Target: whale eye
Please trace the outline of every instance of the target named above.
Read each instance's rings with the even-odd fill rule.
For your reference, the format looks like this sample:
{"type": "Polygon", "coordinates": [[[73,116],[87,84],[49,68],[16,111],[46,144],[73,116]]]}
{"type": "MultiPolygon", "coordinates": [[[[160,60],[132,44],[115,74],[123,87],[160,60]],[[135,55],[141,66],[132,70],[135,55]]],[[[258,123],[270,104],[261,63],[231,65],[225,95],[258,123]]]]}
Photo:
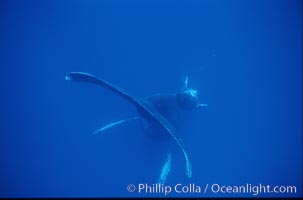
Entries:
{"type": "Polygon", "coordinates": [[[198,91],[191,88],[187,88],[178,92],[176,98],[177,98],[177,102],[183,109],[187,109],[187,110],[196,108],[198,104],[198,91]]]}

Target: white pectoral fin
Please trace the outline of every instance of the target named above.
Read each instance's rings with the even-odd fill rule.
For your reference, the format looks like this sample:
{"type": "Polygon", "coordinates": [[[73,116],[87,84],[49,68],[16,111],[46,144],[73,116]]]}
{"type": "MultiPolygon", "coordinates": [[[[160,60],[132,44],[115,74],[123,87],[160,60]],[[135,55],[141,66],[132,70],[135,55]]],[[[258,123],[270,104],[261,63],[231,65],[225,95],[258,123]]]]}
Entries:
{"type": "Polygon", "coordinates": [[[181,142],[181,139],[179,139],[174,136],[174,138],[177,143],[181,149],[185,158],[186,164],[186,174],[188,178],[191,178],[192,176],[192,167],[190,159],[188,155],[181,142]]]}
{"type": "Polygon", "coordinates": [[[188,178],[191,178],[192,176],[192,166],[189,158],[186,152],[182,146],[182,150],[184,154],[186,161],[186,174],[188,178]]]}
{"type": "Polygon", "coordinates": [[[188,86],[188,76],[186,75],[184,84],[184,88],[187,88],[188,86]]]}
{"type": "Polygon", "coordinates": [[[181,142],[181,139],[177,138],[175,134],[175,130],[171,124],[165,118],[160,115],[158,115],[157,118],[162,125],[163,123],[163,126],[175,141],[182,151],[186,162],[186,173],[187,177],[191,178],[192,174],[192,166],[188,155],[183,146],[181,142]]]}
{"type": "Polygon", "coordinates": [[[162,168],[161,174],[159,178],[159,184],[164,184],[167,178],[168,173],[169,174],[171,166],[171,155],[170,151],[167,155],[167,158],[165,163],[162,168]]]}
{"type": "Polygon", "coordinates": [[[132,117],[134,118],[120,120],[118,121],[113,122],[106,125],[94,131],[93,134],[97,134],[103,131],[118,125],[132,120],[139,119],[139,117],[132,117]]]}
{"type": "Polygon", "coordinates": [[[197,108],[203,107],[207,107],[208,105],[209,104],[204,104],[200,103],[202,104],[197,104],[197,108]]]}

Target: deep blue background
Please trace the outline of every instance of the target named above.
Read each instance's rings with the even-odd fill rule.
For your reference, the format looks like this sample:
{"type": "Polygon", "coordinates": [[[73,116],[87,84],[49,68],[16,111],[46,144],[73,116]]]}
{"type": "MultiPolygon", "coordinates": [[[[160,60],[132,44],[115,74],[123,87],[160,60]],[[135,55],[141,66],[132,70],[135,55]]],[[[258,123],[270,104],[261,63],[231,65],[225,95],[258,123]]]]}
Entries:
{"type": "MultiPolygon", "coordinates": [[[[167,151],[164,143],[152,141],[145,137],[137,123],[133,122],[114,128],[101,135],[92,135],[93,131],[108,122],[137,115],[135,109],[127,102],[102,88],[90,85],[65,82],[65,74],[70,71],[82,71],[94,74],[121,87],[138,96],[146,96],[159,92],[175,92],[180,88],[186,74],[190,77],[190,85],[199,90],[201,102],[210,104],[206,109],[185,113],[181,131],[193,165],[193,177],[190,181],[185,177],[183,157],[178,147],[173,150],[173,168],[166,184],[173,185],[179,182],[185,184],[192,182],[200,185],[217,183],[223,185],[263,184],[278,185],[297,185],[298,193],[294,195],[302,197],[302,1],[294,0],[166,1],[45,1],[8,1],[2,0],[0,4],[0,42],[1,54],[0,95],[1,120],[0,127],[0,196],[20,197],[41,196],[137,196],[127,192],[126,187],[129,183],[156,183],[167,151]]],[[[249,193],[232,196],[251,196],[249,193]]],[[[209,193],[205,196],[221,196],[209,193]]],[[[196,197],[204,194],[188,194],[196,197]]]]}

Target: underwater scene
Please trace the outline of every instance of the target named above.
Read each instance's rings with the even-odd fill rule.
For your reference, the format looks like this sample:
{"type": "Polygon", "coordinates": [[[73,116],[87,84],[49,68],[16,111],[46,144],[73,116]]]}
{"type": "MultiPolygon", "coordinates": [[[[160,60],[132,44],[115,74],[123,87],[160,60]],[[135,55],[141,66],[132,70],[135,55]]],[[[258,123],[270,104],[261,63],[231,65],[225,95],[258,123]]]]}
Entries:
{"type": "Polygon", "coordinates": [[[191,0],[187,1],[91,0],[1,0],[0,5],[0,62],[1,66],[0,91],[0,197],[235,197],[302,197],[302,0],[191,0]]]}

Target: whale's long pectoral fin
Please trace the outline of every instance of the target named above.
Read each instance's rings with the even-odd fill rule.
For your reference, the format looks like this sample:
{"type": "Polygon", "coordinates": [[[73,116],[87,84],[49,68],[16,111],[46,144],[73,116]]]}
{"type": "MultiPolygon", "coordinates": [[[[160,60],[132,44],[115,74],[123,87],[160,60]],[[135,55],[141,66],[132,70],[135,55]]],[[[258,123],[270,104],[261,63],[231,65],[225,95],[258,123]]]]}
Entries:
{"type": "Polygon", "coordinates": [[[157,112],[153,112],[144,105],[144,101],[142,101],[142,107],[147,109],[145,110],[148,111],[153,118],[157,120],[162,127],[167,131],[175,141],[180,148],[184,156],[186,164],[186,174],[188,178],[191,178],[192,174],[192,166],[188,155],[182,143],[181,144],[181,139],[179,139],[176,135],[176,131],[174,127],[164,116],[157,112]]]}
{"type": "Polygon", "coordinates": [[[167,155],[167,157],[164,165],[163,165],[161,173],[159,179],[159,184],[164,184],[167,178],[168,173],[169,174],[171,167],[171,155],[170,151],[167,155]]]}
{"type": "Polygon", "coordinates": [[[125,119],[113,122],[110,123],[106,125],[101,127],[101,128],[98,129],[93,132],[95,134],[97,134],[108,129],[121,124],[127,122],[131,121],[132,120],[141,119],[138,117],[132,117],[134,118],[125,119]]]}
{"type": "Polygon", "coordinates": [[[92,83],[106,88],[124,98],[133,104],[137,106],[138,104],[136,99],[132,96],[126,93],[126,92],[119,88],[107,82],[102,79],[98,78],[95,76],[87,73],[79,72],[70,72],[65,77],[67,81],[84,82],[88,83],[92,83]]]}
{"type": "Polygon", "coordinates": [[[188,87],[188,76],[186,74],[184,85],[184,89],[188,87]]]}
{"type": "Polygon", "coordinates": [[[206,107],[208,106],[208,104],[204,104],[200,103],[201,104],[197,104],[197,108],[206,107]]]}

